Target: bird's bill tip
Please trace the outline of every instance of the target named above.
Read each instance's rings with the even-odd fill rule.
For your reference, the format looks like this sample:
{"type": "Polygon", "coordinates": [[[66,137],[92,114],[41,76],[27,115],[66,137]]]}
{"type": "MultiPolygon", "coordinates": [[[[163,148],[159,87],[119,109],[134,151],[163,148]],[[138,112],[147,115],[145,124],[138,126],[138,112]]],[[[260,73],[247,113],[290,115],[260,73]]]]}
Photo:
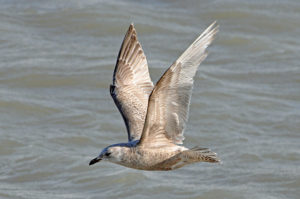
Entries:
{"type": "Polygon", "coordinates": [[[102,159],[98,157],[93,159],[89,162],[89,166],[94,164],[102,160],[102,159]]]}

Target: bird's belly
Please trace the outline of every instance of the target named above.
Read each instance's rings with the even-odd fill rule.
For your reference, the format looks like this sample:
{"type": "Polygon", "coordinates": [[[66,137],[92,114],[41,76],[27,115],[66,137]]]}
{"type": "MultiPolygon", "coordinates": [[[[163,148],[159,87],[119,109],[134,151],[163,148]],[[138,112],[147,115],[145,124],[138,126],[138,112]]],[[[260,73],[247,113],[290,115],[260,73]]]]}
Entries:
{"type": "Polygon", "coordinates": [[[134,153],[130,154],[130,157],[124,157],[123,161],[118,163],[124,166],[131,168],[143,170],[171,170],[175,167],[172,166],[175,165],[181,160],[176,155],[182,152],[186,148],[180,148],[176,150],[158,149],[156,150],[152,149],[148,149],[136,150],[134,153]]]}

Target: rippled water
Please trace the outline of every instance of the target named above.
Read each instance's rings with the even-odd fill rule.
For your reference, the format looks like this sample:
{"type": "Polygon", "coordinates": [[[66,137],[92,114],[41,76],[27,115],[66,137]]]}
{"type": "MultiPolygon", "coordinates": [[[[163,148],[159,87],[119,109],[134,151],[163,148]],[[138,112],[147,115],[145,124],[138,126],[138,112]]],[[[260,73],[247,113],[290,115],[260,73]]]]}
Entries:
{"type": "Polygon", "coordinates": [[[185,198],[199,198],[203,199],[222,198],[300,198],[300,57],[300,1],[254,1],[244,2],[236,0],[226,1],[217,0],[213,1],[99,1],[95,0],[73,1],[2,0],[0,8],[0,171],[0,198],[185,198]],[[108,86],[111,82],[116,57],[124,35],[130,23],[134,22],[149,63],[152,78],[155,82],[164,71],[203,30],[215,20],[219,20],[220,30],[217,38],[209,49],[210,54],[197,73],[186,135],[185,145],[191,147],[198,145],[210,148],[217,152],[223,161],[222,165],[203,163],[192,165],[171,172],[154,172],[134,170],[105,162],[89,167],[87,162],[109,144],[126,141],[127,137],[122,119],[109,94],[108,86]]]}

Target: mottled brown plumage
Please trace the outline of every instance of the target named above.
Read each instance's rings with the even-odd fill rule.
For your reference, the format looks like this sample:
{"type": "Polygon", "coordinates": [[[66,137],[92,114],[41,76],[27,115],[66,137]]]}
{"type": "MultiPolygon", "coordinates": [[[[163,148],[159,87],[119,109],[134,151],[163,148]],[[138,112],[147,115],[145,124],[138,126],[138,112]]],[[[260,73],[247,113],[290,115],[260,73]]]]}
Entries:
{"type": "Polygon", "coordinates": [[[115,102],[123,118],[127,128],[128,136],[128,141],[136,140],[140,139],[140,138],[144,124],[147,109],[149,96],[153,88],[153,84],[150,78],[148,68],[147,61],[142,48],[140,44],[137,39],[136,31],[132,23],[126,34],[118,55],[117,61],[113,76],[113,83],[110,87],[110,91],[111,95],[115,102]]]}
{"type": "Polygon", "coordinates": [[[215,153],[206,148],[195,147],[191,149],[178,145],[183,143],[184,138],[183,133],[187,120],[192,89],[194,80],[193,79],[200,64],[207,56],[206,48],[213,40],[218,30],[218,27],[215,22],[207,28],[167,70],[154,87],[149,75],[147,61],[141,46],[137,39],[137,35],[133,24],[131,24],[124,38],[118,57],[113,77],[113,83],[110,89],[111,94],[123,118],[127,128],[128,136],[128,143],[122,143],[111,145],[102,150],[99,156],[90,161],[90,165],[104,159],[127,167],[144,170],[171,170],[179,168],[185,165],[197,162],[220,162],[215,153]]]}

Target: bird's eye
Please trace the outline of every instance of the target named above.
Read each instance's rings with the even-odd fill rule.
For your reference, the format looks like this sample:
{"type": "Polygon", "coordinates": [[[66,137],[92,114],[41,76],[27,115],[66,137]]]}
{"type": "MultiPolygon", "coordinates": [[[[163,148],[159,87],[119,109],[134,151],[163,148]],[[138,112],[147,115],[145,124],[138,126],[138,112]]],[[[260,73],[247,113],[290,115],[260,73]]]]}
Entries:
{"type": "Polygon", "coordinates": [[[110,152],[106,152],[105,155],[106,156],[110,156],[111,153],[110,152]]]}

